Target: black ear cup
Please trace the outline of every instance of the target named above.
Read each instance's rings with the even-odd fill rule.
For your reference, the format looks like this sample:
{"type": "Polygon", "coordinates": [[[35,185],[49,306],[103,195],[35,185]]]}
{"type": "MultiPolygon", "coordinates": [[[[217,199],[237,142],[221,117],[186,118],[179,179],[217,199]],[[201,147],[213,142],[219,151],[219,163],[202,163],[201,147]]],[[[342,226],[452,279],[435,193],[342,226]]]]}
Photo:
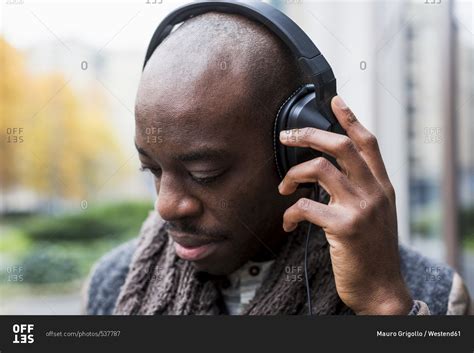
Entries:
{"type": "MultiPolygon", "coordinates": [[[[321,105],[314,101],[317,99],[315,94],[314,85],[308,84],[299,88],[283,103],[278,112],[274,124],[274,148],[275,158],[278,174],[282,180],[291,167],[323,155],[333,163],[337,165],[335,161],[332,157],[310,148],[291,147],[281,144],[279,137],[280,131],[308,127],[313,127],[318,129],[340,133],[345,133],[334,117],[326,118],[317,107],[321,105]]],[[[313,187],[314,184],[309,183],[307,184],[300,184],[301,187],[313,187]]],[[[331,111],[331,107],[324,107],[326,111],[331,111]]]]}

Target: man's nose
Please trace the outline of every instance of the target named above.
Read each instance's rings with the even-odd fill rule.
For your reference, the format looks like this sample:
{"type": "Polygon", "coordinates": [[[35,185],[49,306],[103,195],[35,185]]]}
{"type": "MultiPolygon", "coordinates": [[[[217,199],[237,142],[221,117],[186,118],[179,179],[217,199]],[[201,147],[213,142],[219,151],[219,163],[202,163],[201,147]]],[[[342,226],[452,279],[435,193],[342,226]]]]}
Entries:
{"type": "Polygon", "coordinates": [[[155,209],[164,221],[174,221],[182,218],[195,217],[201,212],[202,208],[200,201],[188,193],[182,188],[175,184],[178,184],[172,181],[163,183],[163,178],[162,178],[156,202],[155,203],[155,209]]]}

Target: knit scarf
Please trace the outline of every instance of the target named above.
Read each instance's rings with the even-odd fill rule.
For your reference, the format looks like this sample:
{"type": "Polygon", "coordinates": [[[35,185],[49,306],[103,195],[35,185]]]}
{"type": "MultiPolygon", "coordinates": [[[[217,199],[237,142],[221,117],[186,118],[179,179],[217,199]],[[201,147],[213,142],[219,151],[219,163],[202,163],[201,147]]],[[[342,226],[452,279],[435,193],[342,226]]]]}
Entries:
{"type": "MultiPolygon", "coordinates": [[[[114,315],[210,315],[228,314],[219,287],[222,276],[212,276],[196,270],[191,262],[183,260],[176,255],[173,240],[167,233],[167,225],[155,212],[151,212],[140,231],[136,250],[133,255],[127,276],[116,303],[114,315]]],[[[303,274],[305,237],[308,223],[303,221],[294,232],[290,233],[254,297],[244,308],[242,315],[287,315],[304,314],[308,313],[305,283],[303,274]],[[295,268],[301,276],[289,276],[295,268]]],[[[329,251],[329,246],[322,230],[316,226],[309,242],[308,261],[308,271],[314,315],[336,315],[355,314],[341,300],[336,291],[329,251]]]]}

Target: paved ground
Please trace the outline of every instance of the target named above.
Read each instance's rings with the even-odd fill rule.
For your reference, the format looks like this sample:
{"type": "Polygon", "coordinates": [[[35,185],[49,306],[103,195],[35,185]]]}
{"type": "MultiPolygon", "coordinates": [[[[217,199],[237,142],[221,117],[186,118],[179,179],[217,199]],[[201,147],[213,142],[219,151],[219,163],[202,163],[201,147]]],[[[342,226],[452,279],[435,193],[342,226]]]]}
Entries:
{"type": "Polygon", "coordinates": [[[80,302],[81,298],[79,293],[75,294],[47,295],[22,296],[11,298],[2,299],[2,303],[0,305],[0,314],[3,315],[80,315],[80,302]]]}

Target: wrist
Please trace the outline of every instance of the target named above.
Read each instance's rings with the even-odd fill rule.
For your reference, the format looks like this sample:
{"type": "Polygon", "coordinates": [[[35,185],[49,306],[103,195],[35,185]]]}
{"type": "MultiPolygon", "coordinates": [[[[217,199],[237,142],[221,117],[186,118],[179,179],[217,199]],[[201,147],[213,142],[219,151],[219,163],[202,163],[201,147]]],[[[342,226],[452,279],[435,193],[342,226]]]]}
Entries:
{"type": "Polygon", "coordinates": [[[399,289],[387,291],[383,291],[379,294],[375,296],[374,300],[372,300],[372,305],[365,309],[356,313],[358,315],[408,315],[412,308],[414,302],[406,286],[404,286],[399,289]]]}

